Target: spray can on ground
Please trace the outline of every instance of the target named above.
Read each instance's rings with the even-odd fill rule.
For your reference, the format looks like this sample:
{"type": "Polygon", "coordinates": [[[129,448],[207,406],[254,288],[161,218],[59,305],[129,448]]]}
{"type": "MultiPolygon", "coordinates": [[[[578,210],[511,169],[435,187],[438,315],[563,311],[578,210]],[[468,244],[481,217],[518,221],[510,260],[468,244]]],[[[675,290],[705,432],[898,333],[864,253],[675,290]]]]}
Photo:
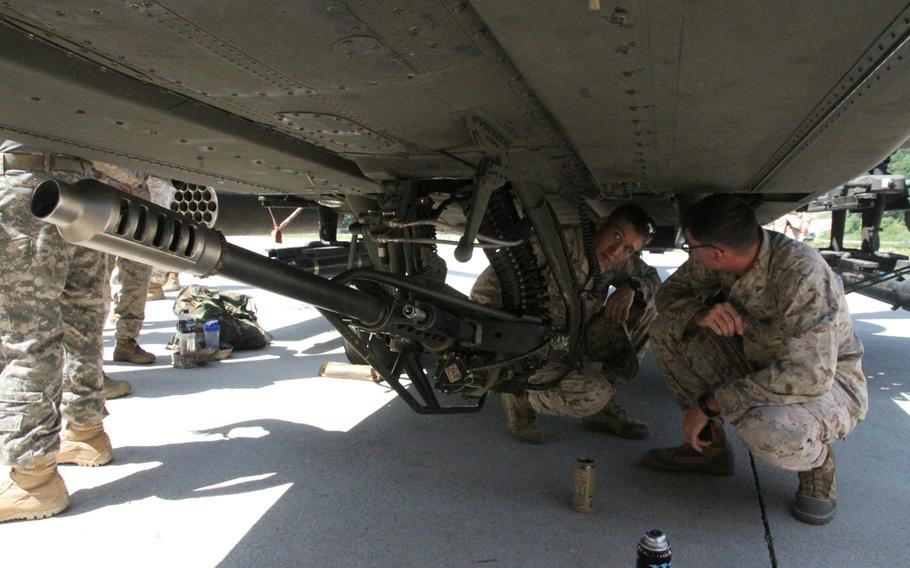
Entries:
{"type": "Polygon", "coordinates": [[[580,458],[576,460],[573,472],[573,486],[572,505],[573,509],[579,512],[591,512],[596,488],[596,465],[593,459],[587,458],[580,458]]]}
{"type": "Polygon", "coordinates": [[[657,529],[651,529],[641,537],[637,547],[637,568],[672,568],[671,557],[672,553],[670,545],[664,533],[657,529]]]}

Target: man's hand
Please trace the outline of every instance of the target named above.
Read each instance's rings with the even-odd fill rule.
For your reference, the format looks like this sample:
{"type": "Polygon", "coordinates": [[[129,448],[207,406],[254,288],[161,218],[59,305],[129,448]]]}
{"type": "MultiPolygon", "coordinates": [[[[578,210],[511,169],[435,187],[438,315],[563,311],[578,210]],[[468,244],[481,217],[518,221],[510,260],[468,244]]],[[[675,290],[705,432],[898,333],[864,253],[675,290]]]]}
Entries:
{"type": "Polygon", "coordinates": [[[714,333],[721,336],[730,337],[737,335],[743,335],[745,330],[745,321],[730,302],[724,302],[713,306],[696,314],[693,320],[698,326],[711,329],[714,333]]]}
{"type": "Polygon", "coordinates": [[[695,450],[700,453],[703,452],[703,448],[712,444],[713,440],[703,440],[699,438],[699,434],[709,422],[709,418],[697,407],[690,410],[686,415],[683,422],[683,435],[684,441],[690,445],[695,450]]]}
{"type": "Polygon", "coordinates": [[[604,318],[611,322],[624,322],[628,320],[630,314],[630,310],[635,298],[635,291],[629,286],[624,284],[619,286],[608,298],[603,311],[604,318]]]}

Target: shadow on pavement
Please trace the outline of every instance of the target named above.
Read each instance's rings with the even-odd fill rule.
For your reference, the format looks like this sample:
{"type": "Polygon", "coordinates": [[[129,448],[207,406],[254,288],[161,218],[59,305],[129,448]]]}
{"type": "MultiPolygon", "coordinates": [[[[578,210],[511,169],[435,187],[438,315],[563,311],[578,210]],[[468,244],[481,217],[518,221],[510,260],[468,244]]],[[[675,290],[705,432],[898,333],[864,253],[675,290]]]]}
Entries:
{"type": "MultiPolygon", "coordinates": [[[[318,376],[319,369],[324,360],[347,361],[344,353],[332,354],[328,351],[342,347],[342,342],[339,337],[299,350],[291,346],[272,344],[261,349],[236,351],[227,360],[192,369],[175,370],[170,365],[170,354],[157,357],[155,368],[130,365],[129,373],[114,373],[114,378],[125,379],[131,382],[134,388],[131,397],[152,398],[199,393],[214,389],[254,389],[274,384],[280,381],[318,376]]],[[[334,330],[322,317],[272,330],[275,342],[300,340],[334,330]]],[[[142,336],[143,340],[159,334],[147,333],[142,336]]]]}

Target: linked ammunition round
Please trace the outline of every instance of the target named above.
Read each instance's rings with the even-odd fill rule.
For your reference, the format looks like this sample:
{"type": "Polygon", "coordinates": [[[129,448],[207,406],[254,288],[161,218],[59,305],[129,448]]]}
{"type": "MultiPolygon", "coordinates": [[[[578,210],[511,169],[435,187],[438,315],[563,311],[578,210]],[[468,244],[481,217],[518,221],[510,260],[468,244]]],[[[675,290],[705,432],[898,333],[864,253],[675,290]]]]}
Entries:
{"type": "Polygon", "coordinates": [[[596,485],[596,465],[593,459],[587,458],[580,458],[576,460],[573,472],[573,486],[572,505],[573,509],[579,512],[590,512],[592,508],[596,485]]]}

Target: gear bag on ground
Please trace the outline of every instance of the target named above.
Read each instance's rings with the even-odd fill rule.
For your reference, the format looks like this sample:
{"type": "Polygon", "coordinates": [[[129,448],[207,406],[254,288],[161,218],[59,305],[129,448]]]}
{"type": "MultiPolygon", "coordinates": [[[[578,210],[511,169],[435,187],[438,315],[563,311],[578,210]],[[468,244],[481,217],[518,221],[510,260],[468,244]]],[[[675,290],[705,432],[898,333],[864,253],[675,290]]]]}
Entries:
{"type": "Polygon", "coordinates": [[[252,297],[244,294],[223,291],[200,285],[189,285],[181,291],[174,303],[173,313],[178,317],[188,313],[196,322],[197,329],[201,329],[205,323],[214,320],[220,322],[220,342],[230,344],[234,350],[244,350],[257,349],[268,345],[273,337],[257,322],[256,310],[252,297]]]}

